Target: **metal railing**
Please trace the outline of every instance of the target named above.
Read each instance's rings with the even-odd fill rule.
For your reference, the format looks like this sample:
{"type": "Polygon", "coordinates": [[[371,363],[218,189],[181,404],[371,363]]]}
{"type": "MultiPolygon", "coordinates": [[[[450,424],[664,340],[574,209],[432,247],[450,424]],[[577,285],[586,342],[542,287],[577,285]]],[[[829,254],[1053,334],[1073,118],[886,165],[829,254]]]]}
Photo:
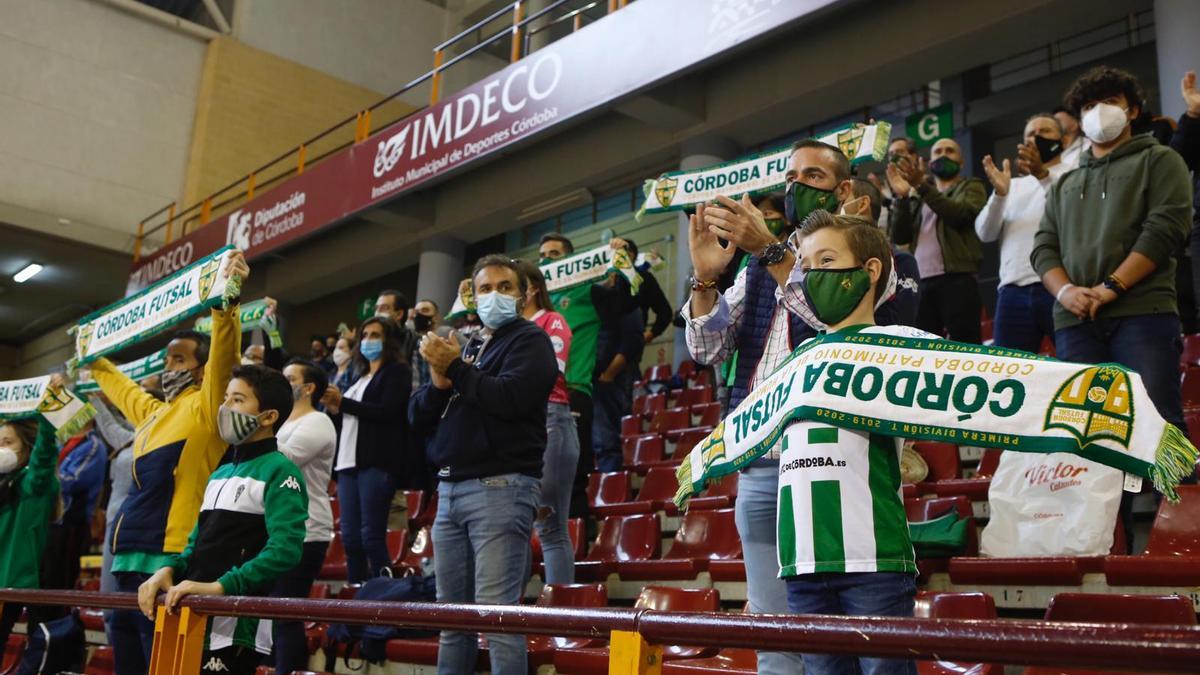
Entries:
{"type": "MultiPolygon", "coordinates": [[[[151,673],[197,672],[208,616],[248,617],[361,624],[382,624],[427,629],[603,638],[610,639],[610,673],[657,673],[661,666],[662,644],[675,644],[948,661],[1172,672],[1194,672],[1200,659],[1200,627],[1179,625],[1064,623],[1023,620],[932,619],[801,615],[768,615],[611,608],[570,608],[238,597],[191,596],[182,600],[177,615],[158,607],[151,673]]],[[[0,602],[119,609],[137,609],[136,594],[0,589],[0,602]]]]}
{"type": "MultiPolygon", "coordinates": [[[[140,260],[148,237],[164,229],[164,244],[189,232],[194,224],[199,228],[211,222],[213,214],[238,201],[253,199],[256,192],[292,176],[303,173],[306,167],[355,144],[365,141],[372,133],[408,116],[420,113],[425,107],[405,111],[390,119],[380,119],[380,109],[422,84],[430,82],[430,105],[439,102],[446,70],[500,41],[507,36],[510,40],[509,63],[517,62],[528,52],[527,32],[538,32],[564,19],[559,17],[536,29],[527,27],[574,0],[551,0],[544,8],[525,16],[528,0],[514,0],[433,49],[433,67],[385,98],[339,121],[186,208],[180,209],[177,202],[171,202],[138,222],[133,254],[133,262],[140,260]],[[512,15],[511,24],[483,39],[477,39],[476,44],[447,60],[448,51],[470,36],[481,34],[484,28],[506,15],[512,15]],[[314,146],[350,129],[353,122],[353,136],[314,157],[307,156],[314,146]],[[277,167],[281,169],[269,177],[263,177],[277,167]]],[[[597,1],[563,15],[572,19],[575,31],[582,25],[582,13],[597,6],[597,1]]],[[[606,0],[607,12],[611,13],[625,6],[629,0],[606,0]]]]}

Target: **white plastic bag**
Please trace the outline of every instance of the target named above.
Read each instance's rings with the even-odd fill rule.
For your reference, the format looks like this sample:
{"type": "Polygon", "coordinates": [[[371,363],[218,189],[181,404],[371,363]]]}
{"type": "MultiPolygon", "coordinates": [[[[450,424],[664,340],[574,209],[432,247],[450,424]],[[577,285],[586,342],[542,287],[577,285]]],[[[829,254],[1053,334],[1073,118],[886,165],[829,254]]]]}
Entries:
{"type": "Polygon", "coordinates": [[[1071,454],[1061,453],[1047,454],[1005,451],[989,487],[990,519],[980,537],[981,554],[987,557],[1028,557],[1105,555],[1110,551],[1123,485],[1123,472],[1071,454]]]}

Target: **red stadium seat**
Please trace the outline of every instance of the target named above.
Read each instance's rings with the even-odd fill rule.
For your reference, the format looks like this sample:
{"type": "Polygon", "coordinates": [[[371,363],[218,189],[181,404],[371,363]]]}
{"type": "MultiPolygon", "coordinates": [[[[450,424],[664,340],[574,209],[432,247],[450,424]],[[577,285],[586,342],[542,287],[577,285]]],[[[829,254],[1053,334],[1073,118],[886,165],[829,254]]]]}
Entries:
{"type": "Polygon", "coordinates": [[[642,418],[637,415],[626,415],[621,417],[621,427],[620,434],[622,438],[627,438],[636,436],[642,433],[642,418]]]}
{"type": "MultiPolygon", "coordinates": [[[[963,553],[969,560],[978,555],[979,545],[971,501],[963,496],[937,497],[905,501],[907,519],[914,522],[934,519],[950,512],[957,512],[959,517],[968,519],[967,533],[963,553]]],[[[920,577],[927,580],[931,574],[947,571],[954,559],[938,558],[926,558],[917,560],[920,577]]]]}
{"type": "Polygon", "coordinates": [[[939,496],[965,496],[974,501],[987,501],[991,478],[998,467],[999,458],[1002,451],[998,449],[986,449],[980,460],[976,476],[972,478],[960,478],[940,480],[932,485],[934,493],[939,496]]]}
{"type": "Polygon", "coordinates": [[[688,358],[680,363],[676,374],[683,380],[686,381],[693,378],[697,371],[697,364],[688,358]]]}
{"type": "Polygon", "coordinates": [[[345,553],[341,538],[340,532],[335,531],[318,577],[326,580],[347,578],[347,566],[345,553]]]}
{"type": "Polygon", "coordinates": [[[386,545],[389,558],[392,562],[392,566],[400,566],[406,553],[406,546],[408,542],[408,528],[400,530],[389,530],[386,534],[386,545]]]}
{"type": "Polygon", "coordinates": [[[687,429],[690,425],[690,412],[688,408],[684,407],[675,407],[665,409],[656,413],[649,426],[648,430],[650,433],[665,434],[678,430],[687,429]]]}
{"type": "MultiPolygon", "coordinates": [[[[568,519],[567,526],[569,539],[572,545],[573,554],[575,559],[583,558],[584,550],[585,524],[582,518],[568,519]]],[[[532,557],[534,572],[541,575],[544,568],[544,556],[542,544],[535,528],[532,532],[531,541],[532,557]]]]}
{"type": "Polygon", "coordinates": [[[704,426],[690,427],[678,430],[667,434],[667,439],[676,443],[676,449],[674,453],[678,462],[699,443],[705,439],[712,431],[714,427],[704,426]]]}
{"type": "Polygon", "coordinates": [[[432,559],[434,552],[431,533],[431,526],[427,526],[420,529],[415,536],[411,545],[405,551],[403,556],[398,565],[405,573],[410,572],[422,575],[426,560],[432,559]]]}
{"type": "Polygon", "coordinates": [[[404,494],[410,527],[417,529],[431,525],[436,514],[436,492],[431,494],[427,502],[425,491],[420,490],[405,490],[404,494]]]}
{"type": "Polygon", "coordinates": [[[105,629],[103,614],[104,610],[86,607],[79,607],[79,615],[85,630],[90,631],[103,632],[105,629]]]}
{"type": "Polygon", "coordinates": [[[608,516],[601,524],[599,533],[592,548],[586,557],[576,563],[575,569],[577,581],[605,581],[610,573],[615,572],[618,564],[625,561],[654,559],[661,553],[661,526],[658,517],[652,514],[625,516],[608,516]]]}
{"type": "Polygon", "coordinates": [[[86,663],[84,675],[111,675],[114,673],[115,665],[112,647],[108,646],[97,646],[93,650],[86,663]]]}
{"type": "Polygon", "coordinates": [[[698,371],[691,377],[691,385],[696,387],[703,386],[712,386],[711,379],[711,372],[708,368],[698,371]]]}
{"type": "MultiPolygon", "coordinates": [[[[535,604],[544,607],[601,608],[607,606],[608,602],[606,587],[602,584],[549,584],[544,586],[535,604]]],[[[605,640],[576,637],[556,637],[530,634],[527,638],[531,654],[543,647],[548,653],[555,649],[571,649],[585,647],[599,647],[604,645],[605,640]]]]}
{"type": "Polygon", "coordinates": [[[1185,336],[1181,358],[1181,363],[1189,367],[1200,367],[1200,334],[1191,334],[1185,336]]]}
{"type": "MultiPolygon", "coordinates": [[[[995,604],[991,596],[984,593],[972,592],[961,593],[939,592],[919,592],[916,599],[914,616],[918,618],[948,619],[997,619],[995,604]]],[[[918,661],[916,665],[919,675],[959,675],[969,673],[973,675],[1003,675],[1005,669],[1001,664],[962,663],[939,661],[918,661]]]]}
{"type": "Polygon", "coordinates": [[[714,395],[711,387],[706,386],[704,387],[686,387],[678,393],[675,404],[676,406],[692,408],[694,413],[695,406],[711,403],[714,401],[714,395]]]}
{"type": "Polygon", "coordinates": [[[11,634],[8,637],[2,660],[0,660],[0,673],[6,674],[15,672],[19,664],[26,645],[26,639],[25,635],[11,634]]]}
{"type": "Polygon", "coordinates": [[[647,368],[644,373],[642,384],[667,384],[671,378],[671,366],[668,364],[657,364],[647,368]]]}
{"type": "Polygon", "coordinates": [[[608,514],[606,507],[612,504],[621,504],[632,500],[632,492],[631,471],[620,471],[619,472],[603,473],[592,472],[589,476],[589,484],[588,491],[590,512],[602,516],[608,514]],[[591,487],[595,483],[595,488],[591,487]]]}
{"type": "Polygon", "coordinates": [[[633,443],[633,447],[630,452],[625,454],[624,464],[626,468],[643,476],[651,467],[678,464],[678,461],[673,461],[665,455],[665,444],[663,438],[657,435],[645,435],[637,438],[633,443]]]}
{"type": "Polygon", "coordinates": [[[735,526],[733,509],[688,511],[684,516],[670,548],[660,560],[633,560],[617,563],[617,572],[622,580],[686,580],[696,578],[699,573],[707,570],[709,560],[737,560],[742,558],[741,542],[735,526]]]}
{"type": "Polygon", "coordinates": [[[919,453],[929,466],[929,474],[926,479],[925,483],[932,483],[937,481],[961,478],[961,467],[959,453],[957,446],[951,443],[928,441],[918,441],[913,444],[914,450],[919,453]]]}
{"type": "Polygon", "coordinates": [[[1181,385],[1181,390],[1183,406],[1186,412],[1188,410],[1192,411],[1200,410],[1200,368],[1189,368],[1182,374],[1181,385]]]}
{"type": "Polygon", "coordinates": [[[648,514],[664,508],[663,502],[668,501],[672,498],[677,488],[674,468],[664,465],[650,467],[647,471],[640,490],[636,496],[631,501],[606,505],[604,516],[618,515],[648,514]]]}
{"type": "Polygon", "coordinates": [[[1104,561],[1104,571],[1109,584],[1120,586],[1200,586],[1200,485],[1182,485],[1177,488],[1181,499],[1176,505],[1162,500],[1149,536],[1145,553],[1137,556],[1118,555],[1108,556],[1104,561]]]}
{"type": "Polygon", "coordinates": [[[714,427],[721,422],[722,414],[720,403],[713,402],[711,403],[697,404],[692,406],[691,411],[696,418],[696,426],[705,426],[714,427]]]}
{"type": "MultiPolygon", "coordinates": [[[[638,609],[649,609],[665,611],[678,611],[712,612],[720,610],[720,595],[715,589],[688,589],[648,586],[641,591],[634,605],[638,609]]],[[[608,671],[608,647],[595,648],[561,649],[556,651],[552,659],[558,673],[605,675],[608,671]]],[[[663,660],[668,661],[712,656],[718,650],[711,648],[676,646],[663,646],[663,660]]]]}

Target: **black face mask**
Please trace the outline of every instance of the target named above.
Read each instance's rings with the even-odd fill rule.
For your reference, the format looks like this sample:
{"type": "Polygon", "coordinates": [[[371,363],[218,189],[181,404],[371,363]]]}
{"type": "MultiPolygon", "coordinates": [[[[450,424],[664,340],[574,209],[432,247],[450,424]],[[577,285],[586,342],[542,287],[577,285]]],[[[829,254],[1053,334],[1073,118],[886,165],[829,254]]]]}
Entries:
{"type": "Polygon", "coordinates": [[[427,332],[431,329],[433,318],[417,312],[413,319],[414,330],[419,333],[427,332]]]}
{"type": "Polygon", "coordinates": [[[1033,140],[1043,163],[1049,162],[1060,156],[1063,151],[1062,139],[1048,139],[1036,134],[1033,140]]]}

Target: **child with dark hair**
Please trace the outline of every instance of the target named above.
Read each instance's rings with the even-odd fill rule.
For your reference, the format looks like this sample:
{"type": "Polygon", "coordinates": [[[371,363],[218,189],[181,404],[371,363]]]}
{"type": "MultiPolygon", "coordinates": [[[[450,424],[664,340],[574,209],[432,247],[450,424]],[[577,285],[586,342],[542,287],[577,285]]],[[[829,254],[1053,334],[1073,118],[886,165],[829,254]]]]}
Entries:
{"type": "MultiPolygon", "coordinates": [[[[260,365],[236,367],[217,416],[220,435],[231,446],[207,483],[198,520],[185,549],[138,588],[139,608],[152,620],[158,593],[166,590],[165,607],[176,612],[180,600],[189,595],[255,595],[267,593],[274,581],[301,561],[308,508],[306,483],[298,467],[278,450],[275,434],[292,412],[293,389],[282,374],[260,365]]],[[[270,631],[259,631],[259,619],[215,617],[209,622],[209,634],[201,665],[204,672],[254,673],[264,654],[271,652],[270,631]]]]}

